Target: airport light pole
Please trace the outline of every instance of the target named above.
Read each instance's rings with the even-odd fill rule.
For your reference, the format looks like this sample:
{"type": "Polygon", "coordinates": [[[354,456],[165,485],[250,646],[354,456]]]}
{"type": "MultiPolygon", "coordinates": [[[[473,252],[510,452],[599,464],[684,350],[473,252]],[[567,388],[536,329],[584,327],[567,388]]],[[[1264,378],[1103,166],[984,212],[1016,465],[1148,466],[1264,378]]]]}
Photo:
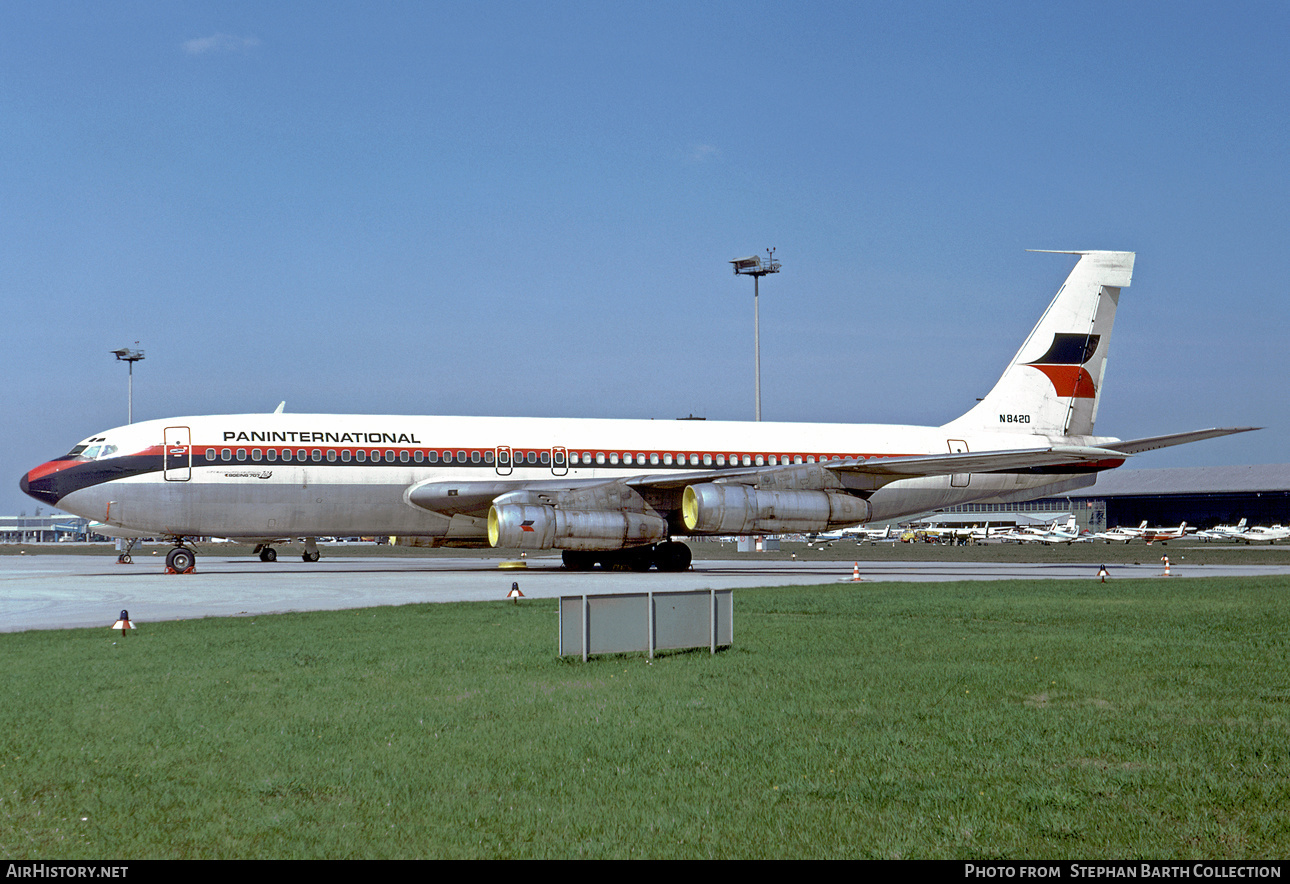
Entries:
{"type": "Polygon", "coordinates": [[[127,348],[121,348],[110,352],[115,355],[118,361],[125,361],[128,365],[128,424],[132,423],[132,408],[133,386],[132,376],[134,363],[143,359],[144,355],[143,351],[127,348]]]}
{"type": "Polygon", "coordinates": [[[754,345],[755,367],[755,420],[761,422],[760,344],[759,327],[759,281],[762,276],[778,272],[782,264],[774,259],[774,248],[768,248],[765,264],[759,256],[751,256],[730,261],[736,275],[746,275],[754,277],[754,345]]]}

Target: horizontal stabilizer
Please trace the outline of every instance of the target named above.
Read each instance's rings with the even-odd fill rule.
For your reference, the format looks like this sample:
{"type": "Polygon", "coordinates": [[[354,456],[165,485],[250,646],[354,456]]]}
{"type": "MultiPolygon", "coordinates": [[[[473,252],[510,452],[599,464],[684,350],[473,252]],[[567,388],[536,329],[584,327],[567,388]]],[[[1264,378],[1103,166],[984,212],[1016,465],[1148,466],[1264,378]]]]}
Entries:
{"type": "Polygon", "coordinates": [[[1261,427],[1235,427],[1233,428],[1217,428],[1132,440],[1109,443],[1102,446],[1112,451],[1128,454],[1133,454],[1186,443],[1262,429],[1261,427]]]}

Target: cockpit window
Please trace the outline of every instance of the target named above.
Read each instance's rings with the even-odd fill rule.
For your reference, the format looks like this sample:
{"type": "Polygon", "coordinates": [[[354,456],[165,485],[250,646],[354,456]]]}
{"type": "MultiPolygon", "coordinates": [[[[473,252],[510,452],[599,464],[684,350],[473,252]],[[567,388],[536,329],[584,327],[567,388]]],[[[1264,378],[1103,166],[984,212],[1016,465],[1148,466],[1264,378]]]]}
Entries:
{"type": "Polygon", "coordinates": [[[67,457],[81,457],[90,460],[104,459],[114,456],[118,450],[117,446],[109,444],[83,444],[75,446],[69,453],[67,457]]]}

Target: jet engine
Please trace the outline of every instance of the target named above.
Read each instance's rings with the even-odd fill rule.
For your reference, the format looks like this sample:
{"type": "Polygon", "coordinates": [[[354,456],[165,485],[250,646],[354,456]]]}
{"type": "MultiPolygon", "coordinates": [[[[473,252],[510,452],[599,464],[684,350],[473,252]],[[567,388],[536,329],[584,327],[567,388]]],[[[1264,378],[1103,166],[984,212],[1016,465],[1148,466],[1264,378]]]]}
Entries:
{"type": "Polygon", "coordinates": [[[872,515],[871,507],[865,499],[834,491],[774,491],[740,484],[706,483],[686,487],[682,500],[682,515],[685,526],[696,533],[734,535],[738,534],[817,531],[869,521],[872,515]]]}
{"type": "Polygon", "coordinates": [[[533,504],[503,504],[490,507],[488,518],[488,535],[490,546],[523,549],[611,550],[666,541],[669,532],[665,519],[650,514],[622,511],[580,511],[533,504]]]}

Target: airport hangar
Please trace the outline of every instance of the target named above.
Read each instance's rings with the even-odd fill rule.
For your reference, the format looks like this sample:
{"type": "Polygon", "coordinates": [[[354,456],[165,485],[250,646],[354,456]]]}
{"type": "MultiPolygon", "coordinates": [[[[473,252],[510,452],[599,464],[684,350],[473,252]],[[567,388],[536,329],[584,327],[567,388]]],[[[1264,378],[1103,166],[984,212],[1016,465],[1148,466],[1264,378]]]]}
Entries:
{"type": "Polygon", "coordinates": [[[1094,485],[1072,490],[1062,495],[1021,503],[986,503],[961,505],[924,517],[945,524],[1031,524],[1074,512],[1081,530],[1099,531],[1114,527],[1135,527],[1145,520],[1151,526],[1176,526],[1182,522],[1200,528],[1234,524],[1244,517],[1252,525],[1290,524],[1290,464],[1271,464],[1134,470],[1118,469],[1100,473],[1094,485]]]}

